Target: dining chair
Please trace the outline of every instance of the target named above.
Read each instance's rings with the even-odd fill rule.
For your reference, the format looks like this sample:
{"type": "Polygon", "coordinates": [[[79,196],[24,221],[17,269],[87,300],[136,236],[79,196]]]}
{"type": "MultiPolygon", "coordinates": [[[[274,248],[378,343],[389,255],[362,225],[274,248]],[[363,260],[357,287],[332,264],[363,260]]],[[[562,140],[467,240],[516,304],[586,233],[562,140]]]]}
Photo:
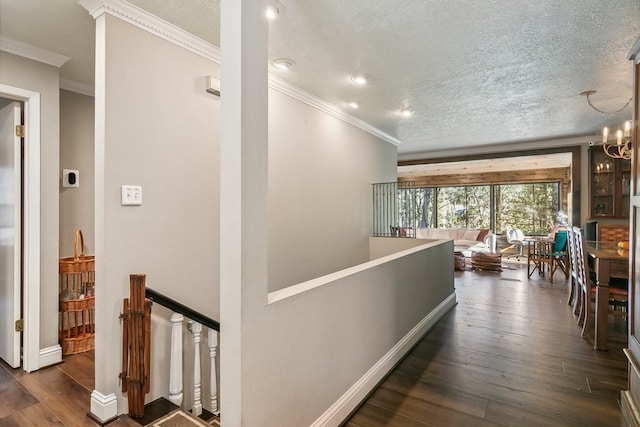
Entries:
{"type": "Polygon", "coordinates": [[[568,239],[567,230],[558,230],[555,234],[553,246],[551,252],[547,255],[550,263],[550,280],[553,281],[553,275],[559,267],[565,275],[565,278],[569,278],[570,271],[569,270],[569,256],[567,248],[568,239]]]}
{"type": "MultiPolygon", "coordinates": [[[[586,339],[591,325],[591,313],[593,309],[596,292],[596,287],[590,276],[588,266],[587,254],[584,248],[584,241],[581,229],[578,227],[573,227],[573,233],[576,252],[576,278],[580,295],[580,307],[578,320],[578,324],[582,326],[581,336],[586,339]]],[[[609,286],[609,314],[627,317],[626,305],[628,304],[628,289],[623,287],[609,286]],[[622,306],[623,310],[615,310],[616,306],[622,306]]]]}
{"type": "Polygon", "coordinates": [[[572,228],[574,239],[575,250],[576,272],[575,277],[579,294],[580,301],[580,305],[578,317],[578,324],[582,326],[581,337],[587,337],[591,321],[592,290],[593,286],[588,273],[588,265],[586,252],[584,250],[584,242],[582,232],[580,228],[575,226],[572,228]]]}

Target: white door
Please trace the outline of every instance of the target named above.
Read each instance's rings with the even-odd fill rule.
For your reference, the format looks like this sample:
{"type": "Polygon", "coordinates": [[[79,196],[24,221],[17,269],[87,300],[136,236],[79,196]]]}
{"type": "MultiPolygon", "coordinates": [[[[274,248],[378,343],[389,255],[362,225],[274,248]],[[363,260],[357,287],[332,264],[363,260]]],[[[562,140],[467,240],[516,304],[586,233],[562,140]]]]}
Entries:
{"type": "Polygon", "coordinates": [[[20,333],[15,331],[15,325],[21,314],[21,231],[22,227],[21,214],[21,138],[16,135],[16,126],[21,124],[20,104],[16,101],[0,109],[0,357],[12,367],[16,368],[20,366],[20,333]]]}

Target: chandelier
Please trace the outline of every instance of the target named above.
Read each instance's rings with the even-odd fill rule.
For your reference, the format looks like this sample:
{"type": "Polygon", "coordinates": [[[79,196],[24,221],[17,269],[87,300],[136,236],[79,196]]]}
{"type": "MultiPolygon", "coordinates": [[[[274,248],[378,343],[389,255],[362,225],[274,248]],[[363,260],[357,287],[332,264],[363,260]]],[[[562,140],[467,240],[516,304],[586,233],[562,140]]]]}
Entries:
{"type": "MultiPolygon", "coordinates": [[[[618,129],[615,135],[615,140],[609,141],[610,132],[608,127],[603,128],[602,133],[602,143],[603,149],[606,155],[612,158],[627,159],[631,159],[632,153],[631,128],[631,121],[626,121],[624,124],[624,130],[618,129]]],[[[631,97],[622,108],[611,112],[602,110],[593,105],[590,99],[590,95],[596,94],[596,90],[587,90],[580,94],[586,96],[589,106],[600,113],[609,115],[618,113],[625,109],[630,103],[632,99],[631,97]]]]}
{"type": "Polygon", "coordinates": [[[624,124],[624,130],[618,129],[615,136],[615,140],[609,141],[609,128],[607,127],[603,128],[602,133],[602,144],[604,151],[608,156],[613,158],[630,159],[632,154],[631,129],[631,121],[626,121],[624,124]]]}

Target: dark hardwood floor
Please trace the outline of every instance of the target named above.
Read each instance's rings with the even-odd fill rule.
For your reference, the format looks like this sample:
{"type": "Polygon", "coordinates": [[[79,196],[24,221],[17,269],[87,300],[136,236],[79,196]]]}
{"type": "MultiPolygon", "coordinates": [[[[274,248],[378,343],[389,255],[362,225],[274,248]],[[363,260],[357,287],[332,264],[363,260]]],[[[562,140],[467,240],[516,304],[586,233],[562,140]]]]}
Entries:
{"type": "MultiPolygon", "coordinates": [[[[608,352],[594,351],[592,340],[580,339],[580,330],[566,302],[567,289],[561,273],[555,275],[555,284],[534,274],[530,281],[526,276],[526,264],[505,264],[503,273],[456,271],[456,289],[458,304],[416,346],[350,419],[344,424],[350,427],[413,426],[623,426],[618,402],[620,391],[627,388],[627,363],[622,351],[626,344],[626,325],[621,319],[611,320],[608,352]]],[[[96,426],[87,416],[93,383],[93,352],[64,357],[64,362],[29,374],[0,362],[0,427],[29,426],[96,426]]],[[[140,426],[136,421],[124,416],[108,426],[140,426]]]]}
{"type": "MultiPolygon", "coordinates": [[[[0,427],[31,426],[94,426],[98,425],[86,416],[90,405],[90,395],[94,388],[93,363],[93,351],[80,354],[65,356],[62,363],[31,373],[27,373],[20,369],[12,369],[0,360],[0,427]]],[[[108,425],[113,427],[130,426],[141,427],[138,423],[124,415],[108,425]]]]}
{"type": "Polygon", "coordinates": [[[379,386],[345,424],[349,427],[410,426],[624,426],[619,406],[620,391],[627,388],[627,363],[622,351],[627,341],[626,323],[622,319],[610,320],[610,331],[607,352],[594,351],[592,339],[583,339],[567,302],[567,285],[561,272],[557,272],[552,283],[536,274],[527,280],[526,265],[503,262],[504,272],[456,272],[456,291],[458,303],[416,346],[412,351],[379,386]]]}

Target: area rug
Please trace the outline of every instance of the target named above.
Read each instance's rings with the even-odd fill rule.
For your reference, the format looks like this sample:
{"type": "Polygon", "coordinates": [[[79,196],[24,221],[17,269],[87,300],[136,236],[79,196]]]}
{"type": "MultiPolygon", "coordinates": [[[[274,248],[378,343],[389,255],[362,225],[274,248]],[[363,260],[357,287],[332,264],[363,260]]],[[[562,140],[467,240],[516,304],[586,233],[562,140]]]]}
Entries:
{"type": "Polygon", "coordinates": [[[177,409],[164,416],[146,425],[145,427],[210,427],[211,425],[220,426],[219,420],[215,420],[210,423],[205,422],[205,421],[190,414],[180,409],[177,409]]]}

